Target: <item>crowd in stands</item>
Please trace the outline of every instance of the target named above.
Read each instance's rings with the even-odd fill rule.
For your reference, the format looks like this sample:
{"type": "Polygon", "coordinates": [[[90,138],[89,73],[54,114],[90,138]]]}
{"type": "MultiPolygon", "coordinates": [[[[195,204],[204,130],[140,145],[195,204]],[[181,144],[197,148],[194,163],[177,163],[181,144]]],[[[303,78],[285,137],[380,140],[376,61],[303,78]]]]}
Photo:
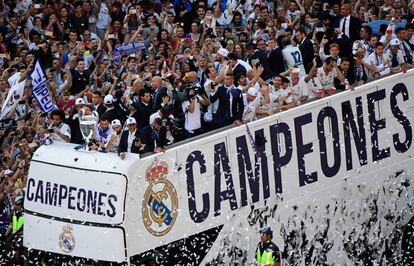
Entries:
{"type": "Polygon", "coordinates": [[[81,114],[89,115],[96,114],[99,120],[94,138],[88,143],[89,149],[117,153],[123,160],[129,153],[164,152],[171,144],[231,125],[238,125],[285,110],[293,108],[313,99],[326,97],[339,91],[352,90],[372,79],[399,72],[405,72],[413,66],[414,33],[414,0],[285,0],[83,0],[0,0],[0,101],[2,108],[0,123],[1,154],[0,183],[0,254],[0,264],[13,262],[17,263],[22,259],[21,242],[22,227],[19,222],[22,212],[22,198],[31,157],[39,146],[59,142],[84,144],[79,123],[81,114]],[[44,103],[34,96],[32,74],[38,62],[47,78],[48,95],[54,106],[53,110],[45,112],[44,103]],[[24,87],[19,95],[13,88],[23,81],[24,87]]]}

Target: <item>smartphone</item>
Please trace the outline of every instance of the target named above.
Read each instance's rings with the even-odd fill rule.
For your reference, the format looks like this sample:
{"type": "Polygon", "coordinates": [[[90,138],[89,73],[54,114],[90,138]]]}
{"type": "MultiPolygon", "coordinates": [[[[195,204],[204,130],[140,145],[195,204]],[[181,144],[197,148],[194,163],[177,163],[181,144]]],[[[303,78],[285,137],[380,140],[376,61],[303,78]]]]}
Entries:
{"type": "Polygon", "coordinates": [[[48,129],[48,132],[53,133],[54,133],[54,129],[48,129]]]}
{"type": "Polygon", "coordinates": [[[115,35],[113,34],[108,34],[108,39],[115,39],[115,35]]]}
{"type": "Polygon", "coordinates": [[[36,9],[40,9],[41,8],[40,4],[34,4],[34,8],[36,9]]]}
{"type": "Polygon", "coordinates": [[[130,11],[129,9],[129,14],[136,14],[137,13],[135,9],[131,9],[130,11]]]}
{"type": "Polygon", "coordinates": [[[53,37],[53,32],[51,31],[45,31],[45,36],[52,37],[53,37]]]}

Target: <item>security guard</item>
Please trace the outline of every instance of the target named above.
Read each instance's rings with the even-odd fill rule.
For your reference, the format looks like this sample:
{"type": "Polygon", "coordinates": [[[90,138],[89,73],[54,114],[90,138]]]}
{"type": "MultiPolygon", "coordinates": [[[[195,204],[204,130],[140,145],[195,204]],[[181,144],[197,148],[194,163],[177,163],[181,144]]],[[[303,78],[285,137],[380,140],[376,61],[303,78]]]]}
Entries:
{"type": "Polygon", "coordinates": [[[24,220],[23,219],[23,200],[24,200],[23,196],[17,196],[14,202],[14,211],[11,224],[6,235],[15,235],[22,232],[24,220]]]}
{"type": "Polygon", "coordinates": [[[260,229],[261,239],[257,247],[256,253],[256,257],[257,265],[260,266],[280,266],[280,252],[278,247],[271,241],[273,234],[273,233],[272,229],[268,226],[267,226],[260,229]]]}

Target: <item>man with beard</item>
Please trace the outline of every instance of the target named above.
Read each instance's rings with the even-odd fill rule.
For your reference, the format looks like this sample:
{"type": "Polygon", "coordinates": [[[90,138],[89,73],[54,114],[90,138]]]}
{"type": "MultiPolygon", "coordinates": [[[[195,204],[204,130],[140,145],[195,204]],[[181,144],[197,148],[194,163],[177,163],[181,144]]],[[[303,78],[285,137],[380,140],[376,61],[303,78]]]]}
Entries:
{"type": "Polygon", "coordinates": [[[107,151],[117,153],[120,143],[122,132],[122,125],[120,120],[116,119],[111,122],[112,130],[110,138],[106,148],[107,151]]]}

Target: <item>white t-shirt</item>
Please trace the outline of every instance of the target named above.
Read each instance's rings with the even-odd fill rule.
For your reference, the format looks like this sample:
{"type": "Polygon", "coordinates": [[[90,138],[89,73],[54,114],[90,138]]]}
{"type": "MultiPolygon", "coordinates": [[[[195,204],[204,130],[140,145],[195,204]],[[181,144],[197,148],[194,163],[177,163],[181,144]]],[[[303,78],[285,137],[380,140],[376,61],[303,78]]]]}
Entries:
{"type": "Polygon", "coordinates": [[[294,95],[292,91],[289,87],[285,89],[283,87],[277,91],[280,94],[278,98],[279,104],[282,105],[285,103],[288,104],[292,103],[294,100],[294,95]],[[283,100],[283,98],[289,94],[287,93],[292,93],[289,97],[283,100]]]}
{"type": "Polygon", "coordinates": [[[287,68],[294,67],[299,68],[300,70],[300,77],[304,78],[306,76],[306,72],[303,64],[303,60],[302,55],[298,47],[295,47],[291,45],[287,45],[282,51],[283,56],[287,68]]]}
{"type": "Polygon", "coordinates": [[[324,66],[323,66],[319,68],[318,68],[317,72],[317,76],[316,76],[319,80],[321,84],[323,89],[327,89],[331,87],[334,87],[334,78],[337,77],[337,73],[335,68],[327,74],[326,74],[324,70],[324,66]]]}
{"type": "MultiPolygon", "coordinates": [[[[68,143],[69,142],[71,137],[71,132],[70,128],[67,124],[63,123],[62,123],[58,126],[52,125],[48,128],[53,129],[58,129],[60,133],[68,137],[69,139],[68,143]]],[[[61,142],[67,142],[57,134],[55,133],[51,133],[51,136],[54,141],[61,142]]]]}
{"type": "MultiPolygon", "coordinates": [[[[377,70],[377,72],[379,72],[381,76],[384,75],[388,74],[390,71],[390,65],[384,66],[384,61],[386,61],[386,58],[384,54],[383,54],[380,56],[374,52],[364,59],[364,61],[367,65],[368,64],[375,66],[377,70]]],[[[373,74],[375,74],[371,71],[369,71],[369,77],[373,77],[373,74]]]]}
{"type": "Polygon", "coordinates": [[[301,11],[300,10],[296,10],[292,12],[289,10],[287,10],[285,16],[285,18],[292,22],[296,20],[296,18],[300,16],[301,15],[301,11]]]}
{"type": "Polygon", "coordinates": [[[315,77],[311,79],[307,82],[308,90],[308,95],[309,99],[313,99],[317,97],[316,94],[318,90],[322,89],[322,85],[319,79],[315,77]]]}
{"type": "Polygon", "coordinates": [[[299,80],[294,86],[291,82],[289,86],[290,88],[293,92],[294,100],[296,101],[303,97],[304,96],[309,96],[308,86],[307,85],[303,79],[299,79],[299,80]]]}
{"type": "Polygon", "coordinates": [[[194,111],[191,113],[188,109],[190,105],[190,101],[188,100],[183,102],[182,105],[183,111],[185,115],[185,126],[184,126],[187,131],[192,131],[201,128],[201,113],[200,96],[196,96],[195,103],[194,111]]]}
{"type": "Polygon", "coordinates": [[[118,135],[116,131],[112,131],[110,136],[109,138],[110,140],[112,136],[116,136],[116,138],[114,142],[112,144],[112,152],[113,152],[117,153],[118,151],[119,146],[121,137],[122,135],[122,130],[118,135]]]}
{"type": "Polygon", "coordinates": [[[259,107],[260,103],[259,97],[256,97],[253,101],[249,102],[248,102],[246,93],[243,93],[244,110],[243,113],[242,120],[248,122],[253,120],[256,116],[256,109],[259,107]]]}

